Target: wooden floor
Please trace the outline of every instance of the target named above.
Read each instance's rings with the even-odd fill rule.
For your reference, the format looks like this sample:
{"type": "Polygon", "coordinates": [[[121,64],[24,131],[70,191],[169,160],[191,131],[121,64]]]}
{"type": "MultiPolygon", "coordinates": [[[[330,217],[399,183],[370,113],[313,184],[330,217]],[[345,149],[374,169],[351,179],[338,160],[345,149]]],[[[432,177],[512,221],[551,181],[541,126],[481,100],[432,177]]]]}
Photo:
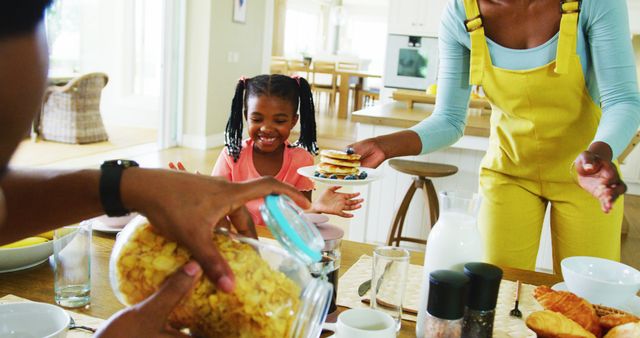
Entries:
{"type": "MultiPolygon", "coordinates": [[[[94,146],[92,151],[87,151],[87,146],[55,145],[40,142],[21,146],[11,164],[29,167],[88,168],[97,168],[105,159],[126,158],[135,160],[145,167],[166,168],[169,161],[182,161],[189,170],[204,173],[210,173],[222,148],[218,148],[207,150],[199,150],[184,148],[175,148],[159,150],[154,142],[156,134],[133,133],[129,131],[114,132],[113,135],[128,135],[134,138],[130,141],[130,146],[126,146],[127,142],[118,138],[117,140],[112,139],[112,146],[94,146]]],[[[625,201],[625,213],[630,225],[630,231],[622,240],[622,261],[640,270],[640,196],[627,195],[625,201]]],[[[341,149],[355,141],[355,130],[356,124],[329,116],[321,114],[317,121],[319,144],[321,148],[328,148],[341,149]]],[[[331,222],[347,229],[349,225],[348,220],[337,217],[331,217],[331,222]]],[[[327,186],[319,186],[313,197],[318,196],[327,186]]],[[[295,132],[291,136],[292,141],[298,138],[295,132]]]]}

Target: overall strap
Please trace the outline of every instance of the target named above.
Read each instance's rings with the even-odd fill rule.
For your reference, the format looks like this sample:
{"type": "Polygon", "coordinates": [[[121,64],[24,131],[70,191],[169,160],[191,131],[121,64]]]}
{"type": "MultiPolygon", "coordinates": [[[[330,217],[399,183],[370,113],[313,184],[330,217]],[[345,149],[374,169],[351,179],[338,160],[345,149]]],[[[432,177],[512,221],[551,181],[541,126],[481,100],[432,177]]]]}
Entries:
{"type": "Polygon", "coordinates": [[[560,74],[567,74],[568,72],[571,57],[577,53],[577,32],[578,18],[580,10],[580,6],[581,0],[560,0],[560,8],[562,15],[560,24],[559,37],[557,47],[555,73],[560,74]]]}
{"type": "Polygon", "coordinates": [[[485,65],[486,47],[486,43],[482,17],[479,11],[477,0],[464,0],[464,6],[466,15],[466,19],[464,22],[467,32],[469,32],[471,44],[470,57],[470,68],[469,83],[472,85],[481,85],[485,65]]]}

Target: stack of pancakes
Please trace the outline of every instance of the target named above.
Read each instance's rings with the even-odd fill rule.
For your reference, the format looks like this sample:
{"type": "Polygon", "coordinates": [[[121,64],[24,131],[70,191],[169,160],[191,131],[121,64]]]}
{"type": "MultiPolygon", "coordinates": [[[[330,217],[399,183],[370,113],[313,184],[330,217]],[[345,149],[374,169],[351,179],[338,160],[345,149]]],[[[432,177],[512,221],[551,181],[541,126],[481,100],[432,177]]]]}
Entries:
{"type": "Polygon", "coordinates": [[[336,175],[339,179],[351,175],[357,176],[359,173],[360,162],[359,160],[361,156],[358,154],[349,154],[343,151],[333,150],[322,150],[320,153],[321,157],[320,162],[316,167],[316,171],[326,176],[336,175]]]}

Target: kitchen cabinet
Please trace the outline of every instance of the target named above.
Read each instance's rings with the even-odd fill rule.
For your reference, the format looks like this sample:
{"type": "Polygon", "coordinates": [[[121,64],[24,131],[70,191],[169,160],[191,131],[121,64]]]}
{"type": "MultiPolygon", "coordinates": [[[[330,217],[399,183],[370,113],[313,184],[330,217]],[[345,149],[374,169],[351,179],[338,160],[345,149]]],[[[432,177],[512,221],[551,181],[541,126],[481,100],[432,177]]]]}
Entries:
{"type": "Polygon", "coordinates": [[[442,12],[446,6],[447,0],[390,0],[389,10],[388,33],[393,34],[420,36],[437,36],[438,29],[442,12]]]}

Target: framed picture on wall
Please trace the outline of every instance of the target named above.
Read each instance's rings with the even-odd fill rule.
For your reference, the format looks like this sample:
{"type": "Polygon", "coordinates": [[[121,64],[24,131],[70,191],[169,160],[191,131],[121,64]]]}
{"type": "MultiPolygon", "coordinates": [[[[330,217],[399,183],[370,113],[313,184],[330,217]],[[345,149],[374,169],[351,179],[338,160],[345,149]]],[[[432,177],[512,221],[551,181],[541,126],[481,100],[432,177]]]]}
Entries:
{"type": "Polygon", "coordinates": [[[233,0],[234,2],[233,20],[234,22],[245,23],[246,21],[246,13],[247,1],[249,0],[233,0]]]}

